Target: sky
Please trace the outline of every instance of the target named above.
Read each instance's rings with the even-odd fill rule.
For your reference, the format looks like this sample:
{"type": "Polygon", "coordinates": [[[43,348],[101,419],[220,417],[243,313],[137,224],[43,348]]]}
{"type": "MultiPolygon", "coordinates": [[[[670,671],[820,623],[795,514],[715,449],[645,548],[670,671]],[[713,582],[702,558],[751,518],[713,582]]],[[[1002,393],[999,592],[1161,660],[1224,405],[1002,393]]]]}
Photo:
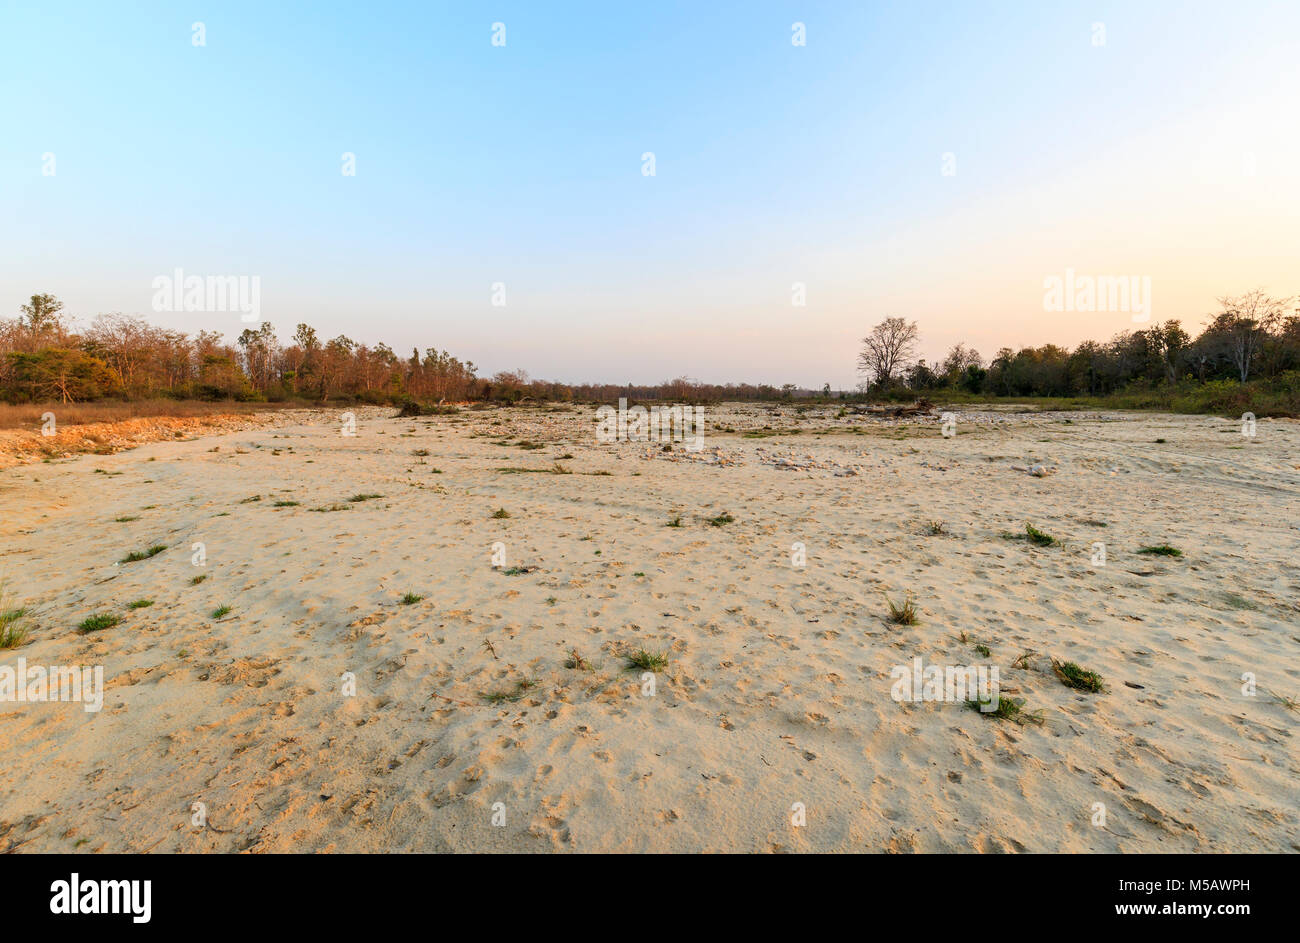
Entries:
{"type": "Polygon", "coordinates": [[[5,2],[0,10],[0,317],[11,317],[32,293],[53,292],[81,321],[119,311],[185,331],[221,330],[232,340],[246,325],[236,311],[155,311],[155,278],[172,274],[258,277],[262,314],[285,340],[299,321],[362,342],[448,350],[487,373],[516,367],[546,380],[649,383],[683,375],[699,380],[853,387],[860,337],[888,315],[918,321],[927,360],[961,340],[988,357],[1001,347],[1100,339],[1141,326],[1128,311],[1048,310],[1046,280],[1077,275],[1150,279],[1151,318],[1203,325],[1221,296],[1260,287],[1278,295],[1300,295],[1300,2],[791,2],[520,3],[5,2]]]}

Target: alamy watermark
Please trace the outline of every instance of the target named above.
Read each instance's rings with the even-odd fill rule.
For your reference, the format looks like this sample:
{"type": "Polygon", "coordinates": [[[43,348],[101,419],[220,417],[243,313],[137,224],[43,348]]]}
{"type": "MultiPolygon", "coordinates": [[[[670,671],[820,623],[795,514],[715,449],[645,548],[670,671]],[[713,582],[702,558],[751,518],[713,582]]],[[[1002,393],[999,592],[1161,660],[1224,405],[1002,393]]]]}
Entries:
{"type": "Polygon", "coordinates": [[[955,703],[978,702],[980,711],[988,713],[999,708],[999,670],[997,666],[954,666],[924,665],[921,656],[913,657],[910,665],[896,665],[891,668],[890,675],[894,682],[891,688],[891,698],[896,702],[940,702],[955,703]]]}
{"type": "Polygon", "coordinates": [[[156,276],[152,282],[153,294],[152,305],[154,312],[239,312],[243,323],[258,323],[261,319],[260,294],[260,276],[186,276],[182,269],[175,269],[171,275],[156,276]]]}
{"type": "Polygon", "coordinates": [[[628,408],[626,398],[620,398],[617,410],[611,405],[601,406],[596,413],[598,421],[596,433],[598,442],[606,444],[622,441],[667,443],[682,442],[688,452],[697,452],[702,448],[703,440],[701,433],[705,408],[698,406],[653,406],[649,408],[639,405],[628,408]]]}
{"type": "Polygon", "coordinates": [[[1050,275],[1044,279],[1044,310],[1051,312],[1114,312],[1131,313],[1134,323],[1143,323],[1151,319],[1151,276],[1076,275],[1074,268],[1066,268],[1064,276],[1050,275]]]}
{"type": "Polygon", "coordinates": [[[26,703],[31,702],[65,702],[82,703],[86,712],[97,713],[103,706],[103,666],[29,666],[25,658],[19,656],[16,666],[0,665],[0,702],[26,703]]]}

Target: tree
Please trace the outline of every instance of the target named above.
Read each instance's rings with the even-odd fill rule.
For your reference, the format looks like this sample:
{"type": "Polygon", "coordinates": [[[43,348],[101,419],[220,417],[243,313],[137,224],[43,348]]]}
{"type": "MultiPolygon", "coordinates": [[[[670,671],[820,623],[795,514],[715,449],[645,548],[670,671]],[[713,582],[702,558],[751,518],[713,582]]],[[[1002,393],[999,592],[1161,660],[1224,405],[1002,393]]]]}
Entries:
{"type": "Polygon", "coordinates": [[[1157,324],[1144,333],[1153,354],[1161,362],[1167,380],[1171,383],[1177,381],[1178,370],[1186,354],[1190,339],[1177,320],[1172,320],[1157,324]]]}
{"type": "Polygon", "coordinates": [[[20,306],[19,327],[26,334],[25,346],[28,351],[37,351],[47,347],[64,346],[67,338],[68,329],[61,315],[64,304],[53,295],[47,293],[31,296],[30,303],[20,306]]]}
{"type": "Polygon", "coordinates": [[[870,334],[863,338],[858,360],[859,373],[867,375],[877,387],[887,387],[893,380],[898,372],[915,357],[916,346],[919,339],[919,330],[915,322],[908,323],[902,318],[890,317],[875,326],[870,334]]]}
{"type": "Polygon", "coordinates": [[[1291,298],[1271,298],[1259,288],[1237,297],[1226,296],[1218,299],[1223,310],[1207,330],[1221,334],[1226,342],[1228,353],[1243,383],[1247,382],[1254,360],[1271,332],[1281,322],[1291,298]]]}
{"type": "Polygon", "coordinates": [[[979,353],[959,342],[951,348],[943,361],[939,370],[949,385],[957,385],[967,373],[970,367],[981,368],[983,364],[983,360],[979,353]]]}

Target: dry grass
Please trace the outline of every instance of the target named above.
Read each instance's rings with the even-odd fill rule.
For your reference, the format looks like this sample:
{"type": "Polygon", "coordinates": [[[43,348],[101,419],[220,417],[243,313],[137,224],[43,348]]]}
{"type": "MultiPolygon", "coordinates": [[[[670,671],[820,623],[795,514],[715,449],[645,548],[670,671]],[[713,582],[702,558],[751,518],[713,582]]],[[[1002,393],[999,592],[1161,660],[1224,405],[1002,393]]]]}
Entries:
{"type": "Polygon", "coordinates": [[[0,429],[21,429],[38,432],[42,425],[42,415],[47,412],[53,412],[60,427],[143,418],[198,418],[219,415],[244,415],[266,410],[289,408],[287,404],[255,403],[240,403],[232,401],[211,402],[194,400],[153,399],[129,402],[112,401],[69,404],[51,403],[16,405],[0,404],[0,429]]]}

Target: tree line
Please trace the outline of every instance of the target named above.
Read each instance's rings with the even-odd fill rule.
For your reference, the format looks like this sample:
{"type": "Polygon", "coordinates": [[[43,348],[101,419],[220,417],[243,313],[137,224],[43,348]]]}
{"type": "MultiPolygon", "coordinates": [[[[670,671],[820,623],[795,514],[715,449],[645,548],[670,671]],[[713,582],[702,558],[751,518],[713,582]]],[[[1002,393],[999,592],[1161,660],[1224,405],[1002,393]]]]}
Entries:
{"type": "Polygon", "coordinates": [[[1300,311],[1293,300],[1256,291],[1219,299],[1220,309],[1194,338],[1174,319],[1123,332],[1106,341],[1085,341],[1072,349],[1052,344],[999,351],[989,360],[959,342],[939,361],[928,362],[916,355],[920,334],[916,323],[891,316],[865,336],[857,363],[864,380],[856,393],[796,389],[795,384],[705,384],[681,377],[658,384],[566,384],[532,379],[521,369],[480,378],[476,365],[433,347],[402,357],[383,342],[368,346],[342,335],[326,340],[307,324],[297,324],[292,336],[282,341],[269,321],[245,328],[231,344],[219,332],[202,330],[192,335],[121,314],[100,314],[84,329],[76,326],[53,294],[33,295],[13,319],[0,319],[0,399],[10,403],[157,398],[255,401],[366,402],[566,401],[613,402],[618,399],[704,402],[918,396],[936,392],[987,397],[1148,397],[1132,404],[1175,406],[1174,394],[1192,395],[1188,409],[1246,406],[1261,399],[1275,412],[1300,413],[1300,311]]]}
{"type": "Polygon", "coordinates": [[[1271,296],[1258,289],[1241,295],[1218,298],[1220,309],[1199,334],[1193,337],[1174,319],[1119,333],[1107,341],[1086,341],[1071,349],[1053,344],[1015,350],[1005,346],[986,362],[978,352],[958,342],[942,360],[929,362],[915,356],[920,334],[917,323],[888,317],[863,338],[858,364],[865,393],[952,391],[995,397],[1095,397],[1176,388],[1190,391],[1201,385],[1245,385],[1254,381],[1300,394],[1300,309],[1293,298],[1271,296]]]}

